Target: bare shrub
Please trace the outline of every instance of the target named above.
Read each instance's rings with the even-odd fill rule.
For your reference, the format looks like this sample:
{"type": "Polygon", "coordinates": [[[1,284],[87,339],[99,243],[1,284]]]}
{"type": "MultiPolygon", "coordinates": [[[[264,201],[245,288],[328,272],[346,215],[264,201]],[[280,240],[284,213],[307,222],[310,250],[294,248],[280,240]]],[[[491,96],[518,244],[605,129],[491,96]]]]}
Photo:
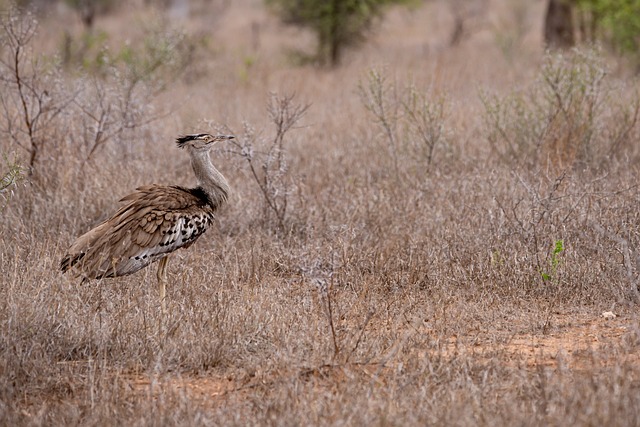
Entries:
{"type": "Polygon", "coordinates": [[[192,63],[198,43],[183,32],[172,30],[167,22],[153,22],[148,28],[144,29],[144,35],[139,48],[128,45],[123,46],[116,54],[108,54],[109,50],[104,48],[104,42],[100,43],[102,56],[97,56],[93,62],[79,58],[91,75],[82,77],[83,91],[73,103],[81,111],[77,133],[83,137],[80,146],[84,147],[85,162],[91,158],[99,148],[109,141],[113,141],[126,152],[130,148],[126,142],[135,135],[135,130],[146,126],[167,114],[152,111],[152,100],[166,89],[167,84],[181,76],[192,63]]]}
{"type": "Polygon", "coordinates": [[[206,54],[206,37],[200,34],[192,35],[173,27],[171,22],[165,18],[157,18],[144,25],[134,43],[130,42],[120,45],[115,45],[111,42],[109,34],[103,31],[87,31],[76,37],[66,32],[59,52],[66,70],[71,71],[80,70],[93,76],[108,78],[116,72],[134,86],[143,83],[148,84],[156,94],[166,89],[166,85],[186,75],[191,79],[203,71],[202,64],[195,59],[200,55],[206,54]]]}
{"type": "Polygon", "coordinates": [[[391,156],[393,168],[396,178],[408,178],[415,183],[423,180],[425,172],[429,172],[437,152],[444,149],[450,136],[447,124],[448,108],[446,96],[437,95],[430,91],[420,91],[416,86],[411,84],[403,86],[395,82],[390,82],[384,71],[374,69],[369,71],[366,81],[361,81],[358,87],[358,93],[365,108],[373,117],[387,142],[385,151],[391,156]]]}
{"type": "Polygon", "coordinates": [[[76,95],[72,92],[64,91],[62,80],[55,67],[47,66],[30,54],[31,44],[36,33],[37,23],[34,16],[27,12],[22,13],[11,6],[6,15],[2,15],[0,41],[6,48],[2,50],[0,60],[0,80],[1,84],[0,101],[3,111],[0,124],[0,132],[22,150],[27,153],[29,173],[33,174],[43,156],[56,156],[54,147],[61,136],[55,131],[59,126],[56,122],[76,95]]]}
{"type": "MultiPolygon", "coordinates": [[[[603,198],[609,201],[626,198],[631,186],[616,189],[603,185],[603,178],[635,158],[637,151],[632,142],[638,131],[638,115],[640,111],[640,98],[634,91],[629,95],[613,80],[609,79],[601,59],[594,51],[574,51],[570,56],[548,54],[538,79],[528,90],[514,93],[504,99],[483,97],[485,112],[485,133],[500,167],[510,171],[512,192],[497,192],[493,197],[505,222],[502,229],[495,230],[511,244],[526,248],[522,253],[531,264],[529,289],[538,290],[550,298],[548,313],[552,312],[557,304],[577,292],[573,265],[558,262],[557,242],[563,242],[562,253],[565,258],[600,256],[588,251],[589,241],[602,241],[601,237],[606,235],[598,225],[602,215],[593,206],[601,206],[603,198]]],[[[618,283],[615,291],[620,302],[635,298],[636,290],[629,293],[618,283]]],[[[628,259],[624,264],[627,272],[631,263],[628,259]]],[[[627,273],[635,289],[635,279],[627,273]]],[[[617,222],[615,214],[608,220],[617,222]]],[[[611,262],[611,253],[605,257],[611,262]]],[[[611,247],[609,242],[602,247],[611,247]]]]}
{"type": "Polygon", "coordinates": [[[606,229],[600,223],[594,222],[590,225],[596,232],[606,237],[618,246],[618,250],[622,256],[622,265],[629,283],[628,298],[636,303],[640,303],[640,254],[637,249],[638,241],[637,232],[631,230],[625,225],[622,226],[620,231],[616,233],[606,229]]]}
{"type": "Polygon", "coordinates": [[[86,77],[80,80],[83,90],[74,98],[73,106],[78,112],[73,124],[75,131],[68,136],[69,145],[77,150],[77,155],[82,158],[82,165],[93,158],[97,152],[111,141],[118,148],[117,153],[122,158],[131,154],[134,150],[129,141],[136,138],[136,131],[143,130],[155,121],[168,114],[154,111],[152,101],[156,95],[150,86],[137,79],[132,80],[116,72],[112,75],[104,78],[86,77]]]}
{"type": "Polygon", "coordinates": [[[411,86],[406,89],[406,95],[402,102],[403,111],[408,125],[408,136],[409,142],[414,148],[416,152],[416,158],[420,159],[424,159],[427,169],[431,167],[437,149],[440,150],[446,145],[450,136],[448,128],[446,124],[448,113],[446,97],[444,95],[436,96],[430,93],[421,92],[415,86],[411,86]]]}
{"type": "Polygon", "coordinates": [[[392,156],[393,164],[393,168],[396,178],[400,176],[398,153],[398,122],[400,114],[400,103],[398,89],[395,84],[388,84],[388,78],[383,71],[371,70],[368,74],[366,82],[361,82],[358,88],[359,95],[365,108],[373,115],[375,121],[381,129],[390,148],[389,151],[392,156]]]}
{"type": "MultiPolygon", "coordinates": [[[[18,161],[28,167],[31,176],[30,185],[20,191],[20,203],[14,204],[12,210],[20,224],[34,215],[39,215],[42,222],[61,213],[50,207],[62,208],[80,203],[77,195],[90,190],[93,185],[104,185],[91,179],[100,176],[96,172],[109,170],[123,176],[117,165],[126,165],[137,158],[141,147],[130,142],[150,136],[150,124],[167,113],[156,111],[152,102],[164,88],[165,79],[173,75],[175,55],[176,45],[164,39],[160,39],[139,57],[131,51],[127,62],[106,68],[101,76],[67,75],[61,65],[43,56],[35,56],[31,50],[38,24],[30,13],[11,8],[2,21],[3,38],[8,42],[2,52],[0,89],[0,130],[5,142],[15,145],[20,151],[18,161]]],[[[14,148],[7,145],[3,150],[14,148]]]]}
{"type": "Polygon", "coordinates": [[[275,129],[274,136],[268,141],[260,141],[251,126],[245,125],[243,136],[235,143],[239,149],[239,153],[246,161],[253,180],[257,185],[262,196],[263,207],[262,212],[264,226],[279,233],[286,233],[290,227],[287,220],[288,215],[291,189],[294,179],[290,173],[285,144],[287,135],[303,117],[309,108],[310,104],[298,104],[294,102],[294,94],[281,96],[271,93],[267,107],[268,116],[275,129]]]}
{"type": "Polygon", "coordinates": [[[483,95],[485,110],[485,133],[497,156],[508,164],[529,169],[580,170],[590,167],[600,168],[609,160],[632,148],[633,134],[637,132],[640,109],[640,98],[636,92],[630,103],[622,88],[614,86],[607,78],[607,71],[596,51],[575,50],[571,55],[548,53],[537,81],[530,89],[514,93],[504,99],[483,95]]]}

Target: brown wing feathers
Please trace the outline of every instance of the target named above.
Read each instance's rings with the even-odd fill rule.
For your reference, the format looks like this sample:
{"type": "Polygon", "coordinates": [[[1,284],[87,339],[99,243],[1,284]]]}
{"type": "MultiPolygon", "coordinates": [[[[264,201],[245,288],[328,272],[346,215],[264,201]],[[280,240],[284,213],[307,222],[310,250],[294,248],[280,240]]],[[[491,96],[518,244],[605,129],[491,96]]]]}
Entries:
{"type": "Polygon", "coordinates": [[[112,217],[76,240],[61,263],[62,270],[66,271],[75,266],[77,274],[90,278],[108,277],[130,274],[163,257],[168,253],[191,244],[204,232],[213,219],[213,208],[203,199],[189,190],[178,187],[169,187],[153,185],[138,188],[137,191],[120,200],[126,204],[112,217]]]}

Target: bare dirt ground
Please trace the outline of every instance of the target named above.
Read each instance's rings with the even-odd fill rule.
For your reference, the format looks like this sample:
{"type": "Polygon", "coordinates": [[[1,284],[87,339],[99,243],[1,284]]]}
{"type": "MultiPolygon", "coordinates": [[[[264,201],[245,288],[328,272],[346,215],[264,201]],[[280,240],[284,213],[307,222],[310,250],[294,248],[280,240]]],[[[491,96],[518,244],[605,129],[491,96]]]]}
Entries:
{"type": "MultiPolygon", "coordinates": [[[[495,336],[485,337],[479,332],[471,345],[460,345],[456,336],[443,339],[434,336],[434,340],[442,340],[438,349],[430,352],[418,352],[415,357],[428,359],[435,357],[442,358],[471,357],[475,360],[489,360],[499,355],[500,363],[534,372],[541,370],[556,371],[560,369],[588,375],[594,372],[621,362],[616,351],[625,347],[624,342],[637,336],[639,326],[636,322],[605,312],[599,315],[577,314],[568,315],[556,314],[549,316],[549,332],[543,334],[517,333],[500,337],[501,344],[497,346],[495,336]]],[[[132,393],[152,398],[162,390],[170,389],[186,395],[199,405],[214,407],[224,405],[231,394],[237,399],[241,399],[257,387],[267,390],[280,387],[291,382],[293,378],[314,383],[314,387],[330,388],[337,383],[352,381],[378,382],[384,383],[394,370],[402,369],[397,362],[376,363],[328,364],[316,367],[295,367],[267,372],[257,372],[250,375],[238,375],[174,376],[170,375],[150,377],[146,374],[126,376],[125,383],[132,393]]],[[[632,353],[623,355],[626,364],[636,380],[640,380],[640,354],[632,353]]],[[[417,332],[426,335],[435,335],[426,325],[417,332]]]]}

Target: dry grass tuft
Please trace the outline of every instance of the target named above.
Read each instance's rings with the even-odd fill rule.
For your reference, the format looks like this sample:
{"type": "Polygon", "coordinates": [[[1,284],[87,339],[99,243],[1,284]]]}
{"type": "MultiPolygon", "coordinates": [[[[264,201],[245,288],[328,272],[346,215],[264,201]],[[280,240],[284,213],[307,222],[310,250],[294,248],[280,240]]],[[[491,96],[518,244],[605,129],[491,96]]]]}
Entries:
{"type": "MultiPolygon", "coordinates": [[[[347,56],[343,67],[329,71],[288,65],[283,43],[307,44],[308,36],[282,26],[250,0],[214,10],[235,19],[195,16],[165,33],[185,28],[208,41],[197,56],[197,70],[159,69],[141,79],[120,62],[96,77],[55,62],[55,14],[26,39],[17,68],[9,59],[16,48],[3,44],[0,71],[0,151],[9,160],[0,175],[12,178],[2,196],[0,303],[0,425],[83,424],[172,425],[385,425],[634,425],[640,417],[640,327],[638,321],[640,262],[640,199],[638,191],[638,82],[609,71],[600,52],[579,52],[568,56],[542,55],[530,30],[541,27],[539,7],[530,6],[531,21],[517,28],[519,48],[506,51],[497,42],[500,28],[486,24],[454,47],[447,47],[449,10],[444,2],[429,2],[415,10],[393,9],[380,27],[385,34],[347,56]],[[205,237],[170,261],[167,316],[158,307],[153,268],[132,276],[82,285],[58,272],[58,262],[72,239],[115,212],[117,200],[139,185],[157,183],[190,185],[189,161],[170,142],[177,134],[218,129],[235,133],[238,144],[216,153],[216,163],[233,185],[233,197],[205,237]],[[16,169],[11,152],[30,170],[16,169]]],[[[158,12],[139,5],[133,14],[116,13],[96,22],[117,51],[120,39],[145,40],[136,23],[158,12]]],[[[481,20],[496,22],[513,11],[511,1],[500,1],[481,20]]],[[[178,60],[194,52],[162,51],[178,60]]]]}

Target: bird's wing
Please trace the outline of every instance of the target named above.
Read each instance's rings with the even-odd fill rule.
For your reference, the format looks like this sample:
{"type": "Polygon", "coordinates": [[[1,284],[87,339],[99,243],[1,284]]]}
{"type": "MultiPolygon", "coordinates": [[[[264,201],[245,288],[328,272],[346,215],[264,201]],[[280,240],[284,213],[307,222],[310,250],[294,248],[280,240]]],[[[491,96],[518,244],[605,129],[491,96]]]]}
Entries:
{"type": "MultiPolygon", "coordinates": [[[[173,251],[191,244],[203,233],[213,220],[213,209],[200,197],[185,188],[154,185],[138,187],[137,191],[124,197],[121,201],[126,203],[111,218],[79,238],[70,249],[68,253],[76,255],[81,273],[88,277],[118,276],[132,273],[173,251]]],[[[70,266],[75,263],[69,261],[70,266]]]]}

